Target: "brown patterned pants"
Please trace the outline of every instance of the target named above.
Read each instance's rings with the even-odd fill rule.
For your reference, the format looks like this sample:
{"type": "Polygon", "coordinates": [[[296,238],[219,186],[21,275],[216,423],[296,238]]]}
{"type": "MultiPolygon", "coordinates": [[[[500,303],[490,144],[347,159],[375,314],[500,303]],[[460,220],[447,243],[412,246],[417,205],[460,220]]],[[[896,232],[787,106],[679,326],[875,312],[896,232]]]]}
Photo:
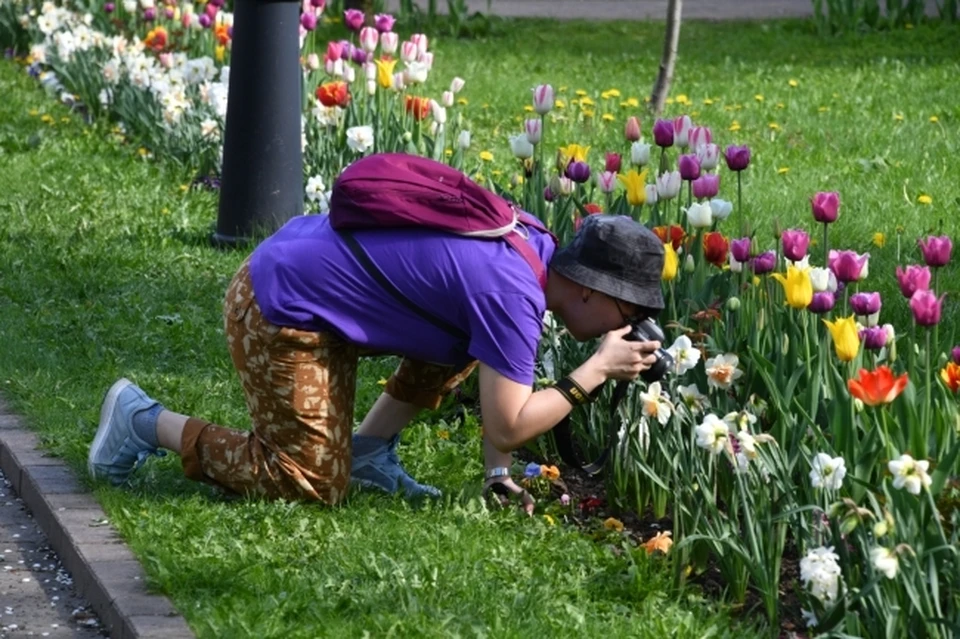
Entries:
{"type": "MultiPolygon", "coordinates": [[[[223,315],[228,347],[241,381],[252,420],[252,431],[230,429],[195,418],[189,418],[182,436],[182,464],[186,477],[210,483],[235,494],[273,499],[319,501],[333,506],[344,498],[349,486],[357,358],[370,354],[330,333],[305,331],[277,326],[264,319],[253,294],[248,264],[245,260],[234,277],[225,296],[223,315]]],[[[385,392],[395,399],[425,408],[436,408],[444,397],[472,373],[476,361],[462,369],[404,359],[385,386],[385,392]]]]}

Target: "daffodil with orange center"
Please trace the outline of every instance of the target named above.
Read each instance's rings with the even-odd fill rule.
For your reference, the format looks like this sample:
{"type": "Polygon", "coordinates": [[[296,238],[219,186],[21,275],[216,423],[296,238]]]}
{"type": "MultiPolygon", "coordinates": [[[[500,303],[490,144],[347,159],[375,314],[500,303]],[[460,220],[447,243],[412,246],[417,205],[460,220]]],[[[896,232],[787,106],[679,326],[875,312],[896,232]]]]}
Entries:
{"type": "Polygon", "coordinates": [[[875,406],[889,403],[902,393],[908,383],[908,374],[905,373],[896,378],[888,366],[880,366],[872,372],[861,368],[858,377],[848,380],[848,389],[852,396],[861,400],[866,406],[875,406]]]}

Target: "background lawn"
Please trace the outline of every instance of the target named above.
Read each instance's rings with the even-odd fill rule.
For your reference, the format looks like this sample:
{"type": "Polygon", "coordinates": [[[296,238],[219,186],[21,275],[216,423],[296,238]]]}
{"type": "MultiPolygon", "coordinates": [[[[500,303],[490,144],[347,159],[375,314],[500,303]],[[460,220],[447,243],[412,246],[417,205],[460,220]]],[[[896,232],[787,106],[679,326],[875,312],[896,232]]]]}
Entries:
{"type": "MultiPolygon", "coordinates": [[[[538,517],[488,512],[478,498],[482,466],[477,422],[451,427],[440,409],[406,432],[401,455],[416,478],[442,486],[448,497],[418,510],[400,500],[368,494],[355,495],[341,508],[234,502],[181,478],[177,459],[152,460],[125,491],[95,485],[96,495],[146,566],[153,584],[171,597],[200,636],[381,636],[515,636],[552,633],[567,636],[751,636],[752,631],[730,620],[729,613],[691,592],[673,593],[660,562],[621,548],[612,532],[600,543],[538,517]]],[[[225,348],[220,316],[222,293],[245,252],[218,252],[205,241],[216,215],[216,194],[187,189],[191,177],[149,160],[105,125],[87,129],[42,92],[16,63],[0,63],[0,390],[29,420],[49,449],[82,472],[103,392],[118,376],[128,376],[173,409],[229,425],[249,427],[242,396],[225,348]]],[[[713,129],[717,144],[750,143],[755,157],[745,176],[745,212],[772,248],[772,220],[814,231],[807,198],[819,190],[839,190],[843,204],[830,244],[872,253],[866,288],[886,294],[882,319],[908,328],[909,313],[892,277],[895,263],[920,259],[914,238],[939,228],[956,235],[958,196],[960,28],[934,25],[898,32],[820,40],[807,23],[715,24],[685,23],[668,117],[686,112],[713,129]]],[[[624,151],[622,121],[641,108],[619,106],[631,96],[642,102],[652,83],[663,32],[658,25],[511,22],[486,40],[430,39],[437,58],[429,86],[438,94],[455,75],[467,79],[465,115],[472,123],[474,158],[484,149],[495,153],[488,176],[506,180],[514,169],[505,136],[518,132],[532,85],[547,81],[559,89],[567,122],[547,129],[548,144],[590,143],[595,166],[603,150],[624,151]],[[589,119],[572,102],[582,88],[597,102],[589,119]],[[599,93],[615,87],[622,95],[605,105],[599,93]]],[[[365,413],[394,364],[390,359],[363,363],[357,415],[365,413]]],[[[948,290],[943,343],[955,333],[956,271],[951,264],[941,276],[948,290]]],[[[724,182],[720,196],[736,200],[735,185],[724,182]]],[[[647,138],[653,122],[642,117],[647,138]]]]}

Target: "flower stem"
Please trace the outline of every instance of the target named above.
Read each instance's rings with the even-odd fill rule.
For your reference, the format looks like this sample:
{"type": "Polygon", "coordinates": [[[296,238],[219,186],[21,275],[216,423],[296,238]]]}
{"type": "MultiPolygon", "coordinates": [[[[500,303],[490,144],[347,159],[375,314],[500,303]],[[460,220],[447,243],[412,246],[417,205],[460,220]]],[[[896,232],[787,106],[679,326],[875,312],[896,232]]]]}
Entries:
{"type": "Polygon", "coordinates": [[[827,268],[829,267],[828,261],[829,257],[829,238],[828,233],[829,227],[827,223],[823,223],[823,243],[824,267],[827,268]]]}
{"type": "Polygon", "coordinates": [[[742,189],[741,178],[742,171],[737,171],[738,200],[738,216],[739,220],[740,237],[742,237],[744,233],[743,220],[742,193],[742,189]]]}
{"type": "Polygon", "coordinates": [[[927,327],[925,337],[926,358],[925,383],[925,397],[924,408],[925,414],[923,434],[923,450],[916,452],[920,455],[925,458],[929,439],[929,434],[933,429],[933,422],[934,411],[932,410],[931,395],[932,391],[931,350],[931,330],[927,327]]]}

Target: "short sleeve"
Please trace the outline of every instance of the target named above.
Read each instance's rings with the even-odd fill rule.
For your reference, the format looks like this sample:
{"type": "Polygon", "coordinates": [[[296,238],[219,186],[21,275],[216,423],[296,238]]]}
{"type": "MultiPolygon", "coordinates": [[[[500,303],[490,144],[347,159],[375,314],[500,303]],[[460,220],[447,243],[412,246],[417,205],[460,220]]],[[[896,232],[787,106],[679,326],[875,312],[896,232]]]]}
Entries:
{"type": "Polygon", "coordinates": [[[468,351],[470,356],[489,366],[506,377],[521,384],[533,384],[537,351],[542,329],[542,314],[529,296],[516,293],[487,292],[470,296],[467,305],[470,336],[468,351]]]}

